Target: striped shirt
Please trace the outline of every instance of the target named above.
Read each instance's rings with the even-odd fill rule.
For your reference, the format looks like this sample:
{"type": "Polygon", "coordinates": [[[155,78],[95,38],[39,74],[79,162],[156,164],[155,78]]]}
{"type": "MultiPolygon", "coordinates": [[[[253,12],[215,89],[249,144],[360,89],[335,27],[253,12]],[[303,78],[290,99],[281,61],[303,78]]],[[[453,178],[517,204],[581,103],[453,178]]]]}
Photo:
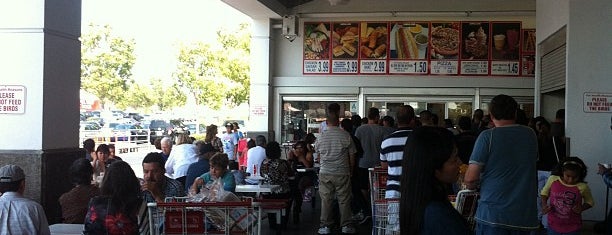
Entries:
{"type": "Polygon", "coordinates": [[[400,179],[402,172],[402,162],[404,150],[408,137],[411,134],[412,130],[408,128],[401,128],[392,133],[384,139],[381,145],[381,149],[380,158],[381,162],[386,162],[388,165],[388,175],[386,187],[385,198],[390,199],[400,198],[400,179]]]}
{"type": "Polygon", "coordinates": [[[353,155],[356,153],[356,149],[349,132],[343,130],[336,126],[328,126],[328,129],[317,138],[315,146],[316,150],[320,157],[320,161],[321,165],[320,170],[320,174],[343,175],[350,175],[349,160],[349,155],[353,155]]]}

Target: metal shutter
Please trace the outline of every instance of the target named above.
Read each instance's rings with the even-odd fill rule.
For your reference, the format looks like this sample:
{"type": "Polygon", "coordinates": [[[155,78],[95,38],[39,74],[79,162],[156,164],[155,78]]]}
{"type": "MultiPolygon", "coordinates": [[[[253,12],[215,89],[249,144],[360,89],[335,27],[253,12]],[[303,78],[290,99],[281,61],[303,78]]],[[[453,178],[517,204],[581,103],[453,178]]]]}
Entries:
{"type": "Polygon", "coordinates": [[[566,70],[566,43],[541,57],[541,93],[545,93],[565,88],[566,70]]]}

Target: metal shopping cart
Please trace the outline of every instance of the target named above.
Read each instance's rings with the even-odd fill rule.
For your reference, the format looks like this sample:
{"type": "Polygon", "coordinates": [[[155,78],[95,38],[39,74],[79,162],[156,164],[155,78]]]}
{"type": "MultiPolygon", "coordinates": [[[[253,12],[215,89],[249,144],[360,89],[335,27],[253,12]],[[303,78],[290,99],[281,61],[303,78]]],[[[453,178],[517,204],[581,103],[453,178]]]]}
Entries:
{"type": "Polygon", "coordinates": [[[245,235],[256,234],[255,225],[259,226],[258,215],[254,209],[252,198],[244,198],[236,202],[206,202],[198,203],[184,202],[184,198],[178,198],[180,200],[161,203],[148,203],[148,215],[149,231],[151,235],[164,234],[243,234],[245,235]]]}
{"type": "Polygon", "coordinates": [[[455,209],[467,220],[469,225],[473,231],[475,227],[475,214],[477,206],[479,195],[479,191],[465,189],[458,192],[456,196],[455,209]]]}
{"type": "Polygon", "coordinates": [[[372,209],[372,235],[399,235],[399,199],[385,199],[386,186],[388,173],[387,174],[387,169],[379,168],[370,168],[369,171],[370,194],[372,209]]]}

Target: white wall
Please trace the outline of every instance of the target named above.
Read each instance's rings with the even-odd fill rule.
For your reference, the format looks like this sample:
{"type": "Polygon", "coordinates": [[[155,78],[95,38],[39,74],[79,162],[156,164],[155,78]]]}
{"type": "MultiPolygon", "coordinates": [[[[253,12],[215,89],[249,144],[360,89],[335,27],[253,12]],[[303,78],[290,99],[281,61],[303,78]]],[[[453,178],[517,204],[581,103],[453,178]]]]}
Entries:
{"type": "Polygon", "coordinates": [[[258,58],[256,59],[251,59],[250,72],[251,81],[250,86],[250,98],[249,102],[250,108],[249,122],[248,123],[249,131],[264,132],[269,130],[269,126],[270,102],[269,96],[270,92],[269,83],[270,85],[270,55],[270,23],[269,19],[253,19],[251,45],[251,58],[258,58]],[[254,115],[254,111],[261,112],[262,110],[266,113],[263,115],[254,115]]]}
{"type": "Polygon", "coordinates": [[[609,65],[612,60],[612,46],[608,43],[612,35],[612,31],[608,30],[612,21],[612,2],[608,0],[570,0],[566,1],[552,0],[537,0],[537,29],[538,43],[562,27],[567,24],[567,49],[566,110],[566,134],[571,140],[571,155],[581,157],[588,166],[588,175],[586,180],[591,188],[595,201],[595,207],[583,213],[583,219],[590,220],[603,220],[605,209],[605,187],[600,176],[596,175],[598,162],[612,162],[612,132],[610,128],[610,119],[611,113],[583,113],[583,93],[588,92],[599,92],[612,93],[612,69],[609,65]]]}
{"type": "Polygon", "coordinates": [[[609,27],[612,20],[612,0],[571,0],[569,6],[569,16],[567,50],[567,74],[566,133],[571,139],[571,155],[582,157],[589,168],[589,175],[586,180],[592,189],[597,205],[585,214],[585,219],[604,219],[605,188],[600,176],[596,174],[598,162],[612,162],[612,132],[610,128],[610,119],[612,113],[583,113],[583,93],[588,92],[595,92],[612,93],[612,68],[610,64],[612,60],[612,47],[609,42],[612,37],[612,32],[609,27]]]}

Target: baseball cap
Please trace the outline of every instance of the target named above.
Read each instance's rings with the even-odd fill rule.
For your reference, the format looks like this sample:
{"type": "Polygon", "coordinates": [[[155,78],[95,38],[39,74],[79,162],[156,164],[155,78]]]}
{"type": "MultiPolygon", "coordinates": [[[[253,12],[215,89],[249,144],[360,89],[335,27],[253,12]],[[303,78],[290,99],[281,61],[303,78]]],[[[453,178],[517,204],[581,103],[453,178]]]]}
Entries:
{"type": "Polygon", "coordinates": [[[25,175],[23,171],[19,166],[13,165],[6,165],[0,168],[0,182],[4,183],[13,182],[19,181],[25,178],[25,175]]]}
{"type": "Polygon", "coordinates": [[[233,127],[233,124],[229,122],[224,125],[227,127],[233,127]]]}

